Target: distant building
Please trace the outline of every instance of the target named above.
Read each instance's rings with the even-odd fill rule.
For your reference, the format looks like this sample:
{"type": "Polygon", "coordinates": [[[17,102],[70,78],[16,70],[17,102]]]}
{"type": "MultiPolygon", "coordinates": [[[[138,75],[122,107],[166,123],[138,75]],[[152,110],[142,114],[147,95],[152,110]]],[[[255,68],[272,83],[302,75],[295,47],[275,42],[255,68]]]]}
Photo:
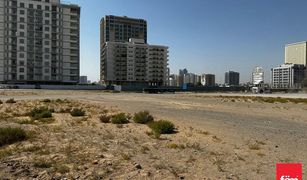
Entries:
{"type": "Polygon", "coordinates": [[[80,76],[79,84],[88,84],[87,76],[80,76]]]}
{"type": "Polygon", "coordinates": [[[202,74],[201,77],[201,84],[204,86],[215,86],[215,75],[213,74],[202,74]]]}
{"type": "MultiPolygon", "coordinates": [[[[307,62],[307,41],[303,41],[301,42],[294,43],[290,44],[287,44],[285,47],[285,64],[293,64],[304,65],[306,68],[307,62]]],[[[305,70],[305,78],[307,78],[307,70],[305,70]]]]}
{"type": "Polygon", "coordinates": [[[259,67],[255,67],[252,73],[252,83],[253,85],[257,85],[261,83],[264,83],[264,73],[263,68],[259,67]]]}
{"type": "Polygon", "coordinates": [[[238,86],[239,84],[240,79],[239,76],[240,76],[238,72],[230,71],[228,72],[226,72],[225,75],[225,85],[234,86],[238,86]]]}
{"type": "Polygon", "coordinates": [[[185,69],[180,69],[179,72],[179,86],[182,87],[184,83],[184,77],[187,73],[188,75],[188,71],[185,67],[185,69]]]}
{"type": "Polygon", "coordinates": [[[101,81],[105,84],[129,85],[134,84],[143,85],[162,86],[167,84],[168,72],[168,47],[164,46],[152,45],[145,44],[144,40],[136,39],[130,39],[130,42],[106,42],[106,43],[101,56],[101,81]]]}
{"type": "Polygon", "coordinates": [[[197,75],[192,73],[186,73],[188,74],[184,74],[183,83],[184,84],[186,84],[190,86],[195,86],[199,84],[200,82],[200,76],[197,75]]]}
{"type": "Polygon", "coordinates": [[[298,89],[302,87],[302,82],[304,78],[304,73],[305,69],[306,69],[304,65],[299,64],[284,64],[280,66],[275,68],[272,68],[272,78],[271,82],[272,84],[272,88],[295,89],[299,88],[298,89]]]}
{"type": "Polygon", "coordinates": [[[169,86],[174,86],[178,87],[179,85],[179,75],[171,74],[169,77],[169,86]]]}
{"type": "Polygon", "coordinates": [[[100,38],[101,48],[103,48],[104,44],[107,42],[128,42],[130,38],[139,39],[143,39],[145,44],[147,43],[147,24],[146,20],[142,19],[131,18],[126,16],[118,16],[108,15],[101,19],[100,26],[100,38]]]}

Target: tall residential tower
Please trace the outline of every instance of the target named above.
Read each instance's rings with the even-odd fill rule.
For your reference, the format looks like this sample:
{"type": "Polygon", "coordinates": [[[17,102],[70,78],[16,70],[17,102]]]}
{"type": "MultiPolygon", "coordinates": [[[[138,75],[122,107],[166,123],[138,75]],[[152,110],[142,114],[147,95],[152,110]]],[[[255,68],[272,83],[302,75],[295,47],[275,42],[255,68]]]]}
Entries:
{"type": "Polygon", "coordinates": [[[101,83],[109,85],[115,84],[120,85],[159,86],[168,84],[168,46],[151,45],[147,44],[147,23],[145,20],[125,17],[111,16],[105,16],[100,23],[100,44],[101,56],[100,79],[101,83]]]}
{"type": "Polygon", "coordinates": [[[58,0],[0,0],[0,83],[33,83],[56,84],[76,84],[79,80],[79,62],[80,57],[79,52],[80,18],[80,7],[77,5],[67,4],[63,4],[58,0]]]}

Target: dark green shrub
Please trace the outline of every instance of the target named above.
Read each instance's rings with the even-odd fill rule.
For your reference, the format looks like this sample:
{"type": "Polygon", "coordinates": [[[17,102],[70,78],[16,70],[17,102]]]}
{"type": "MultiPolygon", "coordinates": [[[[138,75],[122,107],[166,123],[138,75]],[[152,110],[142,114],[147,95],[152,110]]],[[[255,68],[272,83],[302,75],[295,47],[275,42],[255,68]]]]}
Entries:
{"type": "Polygon", "coordinates": [[[125,124],[129,123],[129,121],[125,113],[120,113],[115,115],[111,118],[111,122],[114,124],[125,124]]]}
{"type": "Polygon", "coordinates": [[[101,115],[99,118],[102,123],[110,123],[111,117],[107,115],[103,114],[105,115],[101,115]]]}
{"type": "Polygon", "coordinates": [[[49,103],[52,101],[49,99],[45,99],[43,100],[42,101],[42,102],[49,103]]]}
{"type": "Polygon", "coordinates": [[[5,145],[12,144],[16,142],[25,140],[27,136],[26,137],[26,133],[23,129],[19,128],[14,128],[8,127],[6,128],[0,128],[0,147],[5,145]]]}
{"type": "Polygon", "coordinates": [[[85,115],[85,111],[81,108],[73,108],[71,112],[69,113],[73,116],[76,117],[80,116],[84,116],[85,115]]]}
{"type": "Polygon", "coordinates": [[[154,134],[170,134],[175,132],[175,127],[173,123],[169,121],[165,120],[158,120],[160,121],[156,121],[149,124],[149,127],[153,130],[154,134]]]}
{"type": "Polygon", "coordinates": [[[6,103],[15,103],[17,102],[13,99],[15,98],[11,98],[7,100],[6,103]]]}
{"type": "Polygon", "coordinates": [[[134,118],[133,119],[135,123],[146,124],[151,122],[155,120],[154,119],[152,115],[149,115],[151,114],[147,111],[142,111],[134,114],[134,118]]]}
{"type": "Polygon", "coordinates": [[[44,118],[48,118],[52,117],[52,112],[54,112],[46,107],[38,107],[40,108],[35,108],[31,110],[31,111],[27,114],[31,117],[36,120],[42,119],[44,118]]]}

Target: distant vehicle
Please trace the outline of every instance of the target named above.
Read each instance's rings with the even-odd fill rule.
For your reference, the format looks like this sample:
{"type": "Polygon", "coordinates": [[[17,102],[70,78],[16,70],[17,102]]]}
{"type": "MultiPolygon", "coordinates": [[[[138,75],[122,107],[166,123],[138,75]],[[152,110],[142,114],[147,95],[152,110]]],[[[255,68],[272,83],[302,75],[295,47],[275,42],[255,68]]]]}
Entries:
{"type": "Polygon", "coordinates": [[[263,83],[263,82],[258,83],[260,84],[255,84],[251,89],[254,94],[258,94],[271,93],[271,89],[268,85],[263,83]]]}

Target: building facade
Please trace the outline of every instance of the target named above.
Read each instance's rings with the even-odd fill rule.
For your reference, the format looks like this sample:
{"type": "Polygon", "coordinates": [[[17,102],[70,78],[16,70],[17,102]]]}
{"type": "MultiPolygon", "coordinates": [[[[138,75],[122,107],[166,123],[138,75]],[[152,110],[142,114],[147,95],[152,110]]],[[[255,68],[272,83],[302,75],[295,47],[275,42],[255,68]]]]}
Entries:
{"type": "Polygon", "coordinates": [[[240,81],[240,76],[238,72],[230,71],[228,72],[226,72],[225,75],[225,85],[234,86],[238,86],[240,81]]]}
{"type": "Polygon", "coordinates": [[[201,77],[201,84],[204,86],[208,86],[212,87],[215,86],[215,75],[213,74],[202,74],[201,77]]]}
{"type": "Polygon", "coordinates": [[[134,39],[130,39],[130,42],[106,42],[101,55],[101,77],[102,83],[107,84],[116,84],[120,85],[141,84],[147,85],[158,86],[166,85],[167,80],[168,76],[168,47],[165,46],[149,45],[144,42],[144,40],[134,39]]]}
{"type": "Polygon", "coordinates": [[[253,85],[257,85],[261,83],[264,83],[264,72],[263,68],[259,67],[255,67],[252,73],[252,83],[253,85]]]}
{"type": "Polygon", "coordinates": [[[88,84],[87,76],[80,76],[79,84],[88,84]]]}
{"type": "Polygon", "coordinates": [[[291,89],[298,89],[302,87],[302,82],[304,78],[304,73],[305,69],[306,69],[304,65],[298,64],[300,65],[294,64],[284,64],[280,66],[275,68],[272,68],[271,73],[272,71],[272,78],[271,82],[272,84],[272,88],[291,89]]]}
{"type": "Polygon", "coordinates": [[[80,7],[76,5],[63,4],[58,0],[0,0],[0,83],[31,83],[76,84],[79,80],[79,51],[80,17],[80,7]]]}
{"type": "Polygon", "coordinates": [[[301,64],[305,66],[307,65],[307,42],[305,41],[301,42],[300,42],[289,44],[288,43],[285,47],[285,64],[301,64]]]}
{"type": "MultiPolygon", "coordinates": [[[[303,41],[301,42],[294,43],[290,44],[287,44],[285,47],[285,64],[297,64],[307,66],[307,41],[303,41]]],[[[305,78],[307,78],[307,70],[305,70],[305,78]]]]}
{"type": "Polygon", "coordinates": [[[138,85],[145,86],[150,85],[155,86],[168,85],[169,81],[168,56],[168,46],[151,45],[147,44],[147,22],[142,19],[129,18],[125,16],[123,17],[110,15],[103,18],[100,23],[100,48],[101,52],[100,83],[110,85],[114,84],[121,85],[138,85]]]}
{"type": "Polygon", "coordinates": [[[125,16],[121,17],[122,16],[114,16],[110,15],[103,18],[102,17],[100,24],[100,28],[101,48],[103,47],[106,42],[129,42],[130,37],[131,38],[138,39],[143,39],[146,44],[147,42],[147,23],[144,19],[129,18],[125,16]]]}

